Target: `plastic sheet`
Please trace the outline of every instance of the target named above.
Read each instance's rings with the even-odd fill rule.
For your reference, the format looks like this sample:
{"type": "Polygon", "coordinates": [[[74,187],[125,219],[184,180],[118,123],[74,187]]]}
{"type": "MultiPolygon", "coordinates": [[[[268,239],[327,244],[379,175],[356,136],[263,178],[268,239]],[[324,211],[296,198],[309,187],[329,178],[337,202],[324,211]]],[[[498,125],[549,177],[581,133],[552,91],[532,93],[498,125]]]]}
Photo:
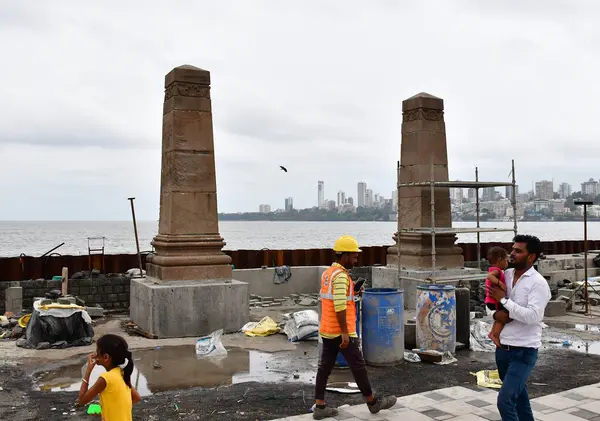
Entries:
{"type": "Polygon", "coordinates": [[[17,345],[24,348],[37,348],[42,346],[39,344],[49,344],[44,348],[64,348],[76,346],[86,346],[91,344],[94,333],[91,323],[91,319],[86,311],[75,308],[63,308],[39,309],[39,301],[34,304],[34,310],[28,323],[23,340],[18,341],[17,345]]]}
{"type": "Polygon", "coordinates": [[[469,373],[477,377],[477,385],[482,387],[493,388],[498,389],[502,387],[502,381],[500,380],[498,370],[481,370],[475,373],[469,373]]]}
{"type": "Polygon", "coordinates": [[[264,337],[265,336],[269,336],[279,332],[280,328],[274,320],[267,316],[257,322],[250,322],[243,326],[241,330],[247,336],[253,337],[258,336],[264,337]]]}
{"type": "Polygon", "coordinates": [[[479,320],[472,320],[470,324],[470,350],[478,352],[495,352],[496,346],[488,336],[491,330],[492,325],[483,321],[479,320]]]}
{"type": "Polygon", "coordinates": [[[223,332],[222,328],[218,330],[213,332],[209,335],[199,338],[196,343],[195,348],[197,357],[215,357],[227,355],[227,351],[223,345],[222,346],[221,337],[223,332]]]}

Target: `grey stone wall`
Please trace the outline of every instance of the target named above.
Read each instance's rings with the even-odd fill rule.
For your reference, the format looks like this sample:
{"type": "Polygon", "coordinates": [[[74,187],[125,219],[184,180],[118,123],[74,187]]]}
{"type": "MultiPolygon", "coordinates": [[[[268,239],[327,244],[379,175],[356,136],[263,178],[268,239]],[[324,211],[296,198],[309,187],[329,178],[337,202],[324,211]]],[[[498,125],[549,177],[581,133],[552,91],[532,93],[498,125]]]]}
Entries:
{"type": "MultiPolygon", "coordinates": [[[[109,274],[105,276],[101,275],[90,278],[74,279],[69,279],[69,293],[80,298],[88,305],[98,305],[108,310],[119,309],[128,310],[130,303],[130,278],[122,274],[109,274]]],[[[14,281],[0,281],[0,314],[4,314],[5,310],[5,290],[9,287],[19,286],[23,288],[23,305],[24,309],[33,309],[33,297],[43,297],[45,293],[54,290],[60,290],[61,286],[61,281],[46,280],[38,280],[14,281]]]]}

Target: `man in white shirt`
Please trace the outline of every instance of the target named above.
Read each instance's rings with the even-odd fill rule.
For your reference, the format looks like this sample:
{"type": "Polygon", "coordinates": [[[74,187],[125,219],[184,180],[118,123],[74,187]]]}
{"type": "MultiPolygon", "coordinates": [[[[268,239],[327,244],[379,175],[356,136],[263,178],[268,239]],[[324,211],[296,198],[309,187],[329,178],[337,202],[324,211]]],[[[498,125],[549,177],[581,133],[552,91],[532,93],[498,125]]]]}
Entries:
{"type": "Polygon", "coordinates": [[[532,266],[541,254],[541,242],[537,237],[528,235],[518,235],[514,237],[510,260],[512,268],[505,270],[506,292],[496,287],[490,288],[490,295],[502,304],[506,311],[499,311],[494,314],[494,318],[506,324],[500,335],[500,346],[496,350],[496,363],[503,384],[499,392],[497,405],[503,421],[534,421],[527,390],[526,382],[538,358],[538,349],[541,345],[542,325],[545,308],[552,295],[546,280],[532,266]]]}

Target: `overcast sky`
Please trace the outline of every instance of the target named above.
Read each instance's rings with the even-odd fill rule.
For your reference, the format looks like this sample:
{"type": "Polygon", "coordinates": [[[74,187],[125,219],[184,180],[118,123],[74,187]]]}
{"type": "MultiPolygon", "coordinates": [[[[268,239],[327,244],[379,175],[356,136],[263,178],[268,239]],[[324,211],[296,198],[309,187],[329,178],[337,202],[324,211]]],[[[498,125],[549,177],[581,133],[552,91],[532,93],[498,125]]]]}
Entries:
{"type": "Polygon", "coordinates": [[[522,192],[530,189],[532,181],[546,179],[571,183],[576,191],[587,177],[599,178],[600,130],[598,105],[600,64],[600,3],[596,0],[560,1],[556,0],[322,1],[180,1],[1,1],[0,6],[0,47],[3,55],[0,76],[0,220],[130,220],[129,196],[135,196],[138,219],[157,220],[159,203],[162,108],[165,74],[178,65],[189,64],[211,70],[219,212],[256,211],[261,203],[283,208],[285,197],[292,196],[296,208],[316,205],[318,180],[325,180],[325,197],[334,199],[339,189],[356,198],[357,181],[366,181],[369,187],[389,198],[394,187],[396,162],[400,156],[402,100],[423,91],[445,99],[450,178],[471,180],[477,164],[483,180],[507,180],[511,158],[515,157],[517,181],[522,192]],[[288,167],[288,174],[279,171],[279,164],[288,167]]]}

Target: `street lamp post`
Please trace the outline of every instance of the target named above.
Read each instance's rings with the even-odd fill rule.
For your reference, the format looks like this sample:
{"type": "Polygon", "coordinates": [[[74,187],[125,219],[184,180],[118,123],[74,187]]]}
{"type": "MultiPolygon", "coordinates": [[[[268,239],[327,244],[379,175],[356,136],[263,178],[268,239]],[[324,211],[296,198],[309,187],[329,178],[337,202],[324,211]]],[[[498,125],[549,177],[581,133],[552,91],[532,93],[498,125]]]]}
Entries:
{"type": "Polygon", "coordinates": [[[573,205],[583,205],[584,229],[584,291],[585,309],[585,313],[589,315],[588,283],[588,264],[587,260],[588,255],[587,232],[587,206],[593,205],[594,202],[590,200],[575,200],[573,205]]]}

